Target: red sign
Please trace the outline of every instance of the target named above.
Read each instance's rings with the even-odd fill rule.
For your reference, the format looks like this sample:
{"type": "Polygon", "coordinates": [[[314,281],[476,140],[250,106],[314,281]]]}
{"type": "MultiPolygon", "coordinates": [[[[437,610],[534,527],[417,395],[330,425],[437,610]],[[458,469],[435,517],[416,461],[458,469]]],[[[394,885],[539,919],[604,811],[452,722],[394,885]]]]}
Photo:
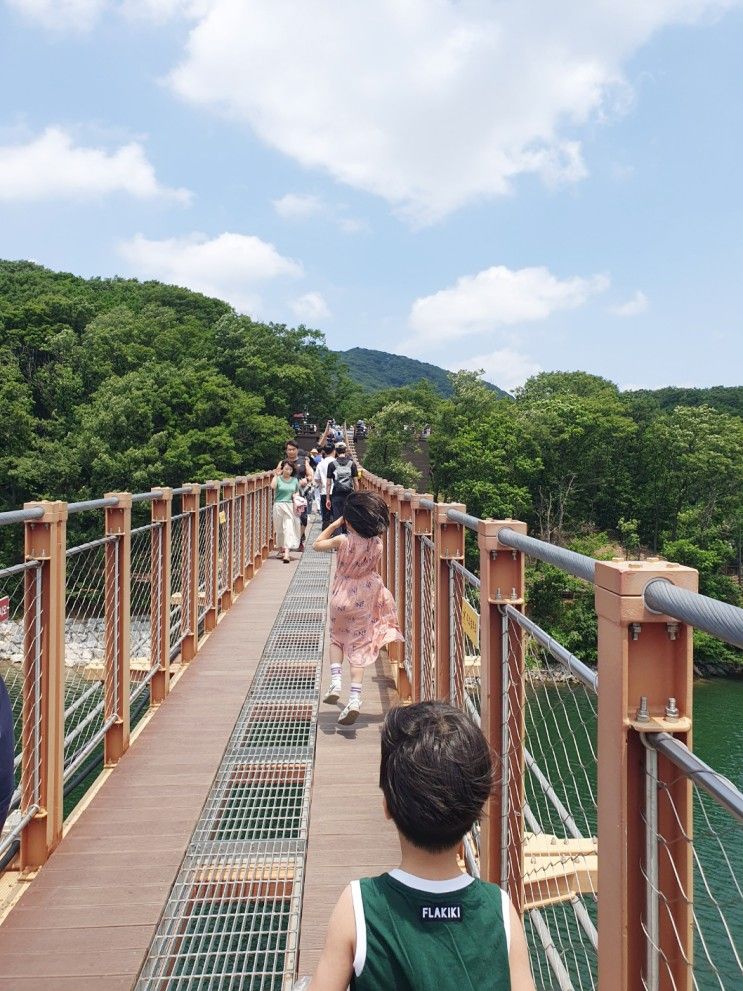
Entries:
{"type": "Polygon", "coordinates": [[[10,616],[10,602],[9,597],[5,596],[5,597],[0,598],[0,622],[4,622],[9,620],[10,616]]]}

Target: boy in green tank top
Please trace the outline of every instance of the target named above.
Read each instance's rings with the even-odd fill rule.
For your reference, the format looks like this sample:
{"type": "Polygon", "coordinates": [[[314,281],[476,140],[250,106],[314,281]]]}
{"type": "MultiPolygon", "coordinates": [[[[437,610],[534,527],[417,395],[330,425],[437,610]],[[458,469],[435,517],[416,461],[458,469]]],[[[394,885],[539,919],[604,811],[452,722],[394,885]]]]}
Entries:
{"type": "Polygon", "coordinates": [[[461,873],[457,858],[460,842],[478,818],[493,788],[493,769],[488,745],[479,728],[464,713],[442,702],[424,702],[388,711],[382,730],[380,778],[385,814],[397,827],[401,849],[401,866],[385,874],[352,882],[342,893],[330,918],[328,936],[309,991],[428,991],[535,991],[522,924],[506,893],[497,886],[461,873]]]}

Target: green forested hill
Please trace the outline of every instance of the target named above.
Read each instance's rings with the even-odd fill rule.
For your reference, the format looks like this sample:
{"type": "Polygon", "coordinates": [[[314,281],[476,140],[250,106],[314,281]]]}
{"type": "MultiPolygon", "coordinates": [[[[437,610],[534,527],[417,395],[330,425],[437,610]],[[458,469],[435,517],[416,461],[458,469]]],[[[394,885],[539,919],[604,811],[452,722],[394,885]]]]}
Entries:
{"type": "Polygon", "coordinates": [[[720,411],[736,415],[743,418],[743,386],[714,386],[705,388],[666,387],[654,390],[637,390],[623,393],[639,405],[644,404],[651,408],[662,410],[669,410],[678,406],[691,407],[709,406],[720,411]]]}
{"type": "MultiPolygon", "coordinates": [[[[429,380],[441,396],[449,398],[452,394],[453,388],[449,372],[435,365],[410,358],[385,352],[357,347],[337,354],[347,367],[352,378],[366,390],[375,391],[412,385],[423,379],[429,380]]],[[[505,392],[494,385],[486,383],[487,387],[499,394],[505,396],[505,392]]]]}
{"type": "Polygon", "coordinates": [[[275,463],[288,429],[288,419],[295,408],[309,408],[318,419],[337,413],[352,385],[343,364],[327,349],[319,332],[259,322],[235,314],[225,302],[172,286],[121,279],[84,279],[26,262],[0,262],[0,416],[5,440],[0,452],[0,509],[16,507],[26,500],[46,497],[83,499],[117,487],[135,490],[253,470],[275,463]]]}

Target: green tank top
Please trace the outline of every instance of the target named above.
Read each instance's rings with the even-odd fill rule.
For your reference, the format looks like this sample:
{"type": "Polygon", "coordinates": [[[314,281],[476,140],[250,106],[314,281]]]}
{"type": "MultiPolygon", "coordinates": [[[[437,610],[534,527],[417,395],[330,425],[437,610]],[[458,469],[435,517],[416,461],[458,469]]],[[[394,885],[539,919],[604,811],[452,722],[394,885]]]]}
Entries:
{"type": "Polygon", "coordinates": [[[275,492],[274,502],[277,503],[291,502],[293,494],[299,490],[299,484],[295,476],[286,481],[280,476],[278,476],[275,492]]]}
{"type": "Polygon", "coordinates": [[[354,969],[350,985],[351,991],[468,991],[510,991],[509,951],[510,927],[509,902],[499,886],[463,876],[449,882],[428,882],[397,870],[387,874],[351,882],[357,935],[354,969]]]}

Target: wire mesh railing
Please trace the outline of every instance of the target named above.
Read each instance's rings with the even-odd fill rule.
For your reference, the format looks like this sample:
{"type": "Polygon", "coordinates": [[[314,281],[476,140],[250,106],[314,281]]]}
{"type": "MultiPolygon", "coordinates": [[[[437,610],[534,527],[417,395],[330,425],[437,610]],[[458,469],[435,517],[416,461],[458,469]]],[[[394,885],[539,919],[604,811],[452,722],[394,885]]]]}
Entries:
{"type": "Polygon", "coordinates": [[[64,715],[64,781],[68,780],[80,765],[102,740],[108,726],[105,711],[105,695],[114,693],[114,713],[119,709],[115,699],[118,683],[114,666],[105,662],[113,644],[118,583],[106,583],[107,556],[112,554],[114,571],[118,571],[120,564],[120,538],[112,535],[66,550],[66,575],[64,664],[65,668],[64,715]]]}
{"type": "Polygon", "coordinates": [[[408,678],[412,684],[413,672],[413,651],[414,597],[413,588],[414,556],[412,524],[406,521],[403,525],[405,564],[405,594],[404,617],[404,667],[408,678]]]}
{"type": "Polygon", "coordinates": [[[164,523],[154,522],[131,530],[130,641],[130,703],[135,702],[148,687],[161,663],[156,650],[156,631],[160,629],[164,607],[162,582],[164,547],[164,523]]]}
{"type": "Polygon", "coordinates": [[[194,515],[188,512],[172,515],[171,522],[170,567],[169,641],[170,657],[174,656],[186,636],[192,632],[190,628],[190,616],[186,608],[192,594],[191,586],[191,563],[194,515]]]}
{"type": "Polygon", "coordinates": [[[436,632],[435,593],[436,570],[435,565],[435,547],[433,542],[428,536],[422,535],[420,542],[420,623],[419,629],[421,688],[421,699],[435,699],[437,695],[435,643],[436,632]]]}
{"type": "Polygon", "coordinates": [[[0,863],[16,845],[24,827],[39,810],[41,803],[40,785],[42,737],[43,733],[42,712],[43,696],[41,670],[41,640],[44,633],[45,621],[41,591],[41,562],[30,561],[0,570],[0,608],[3,619],[0,623],[0,673],[5,683],[12,709],[14,746],[13,775],[13,792],[10,800],[9,813],[0,837],[0,863]]]}
{"type": "Polygon", "coordinates": [[[212,505],[206,505],[199,508],[199,547],[198,616],[199,623],[203,621],[208,611],[214,607],[213,552],[215,533],[216,507],[212,505]]]}
{"type": "Polygon", "coordinates": [[[725,990],[743,987],[743,797],[733,784],[722,779],[737,806],[733,808],[696,783],[720,781],[720,776],[671,736],[648,734],[645,738],[645,803],[643,812],[647,851],[642,870],[646,896],[643,930],[648,954],[642,986],[650,991],[659,986],[692,987],[698,991],[725,990]],[[693,943],[689,948],[678,922],[678,914],[693,931],[693,943]],[[690,801],[693,809],[691,825],[683,812],[690,801]],[[669,912],[669,905],[676,905],[675,913],[669,912]]]}
{"type": "MultiPolygon", "coordinates": [[[[13,778],[9,814],[0,839],[0,871],[18,863],[24,868],[39,867],[61,836],[62,821],[85,790],[81,786],[104,761],[115,763],[128,746],[131,727],[149,702],[161,700],[169,690],[170,664],[190,639],[182,660],[189,662],[199,648],[196,626],[209,609],[216,610],[218,507],[212,500],[214,485],[190,485],[174,491],[164,489],[134,494],[122,493],[75,503],[41,503],[30,508],[0,514],[0,526],[24,526],[27,561],[0,569],[0,675],[7,691],[13,726],[13,778]],[[99,527],[103,536],[67,547],[68,516],[95,513],[72,531],[89,534],[99,527]],[[132,528],[132,504],[152,504],[152,522],[132,528]],[[183,497],[183,512],[172,513],[172,494],[183,497]],[[21,843],[28,827],[33,827],[33,842],[21,843]],[[199,507],[202,492],[207,491],[207,505],[199,507]]],[[[252,514],[243,528],[244,491],[226,502],[236,507],[226,552],[237,566],[224,572],[228,592],[242,588],[237,579],[249,575],[240,556],[257,568],[267,550],[258,544],[252,514]]],[[[267,505],[268,474],[224,484],[249,488],[250,513],[258,504],[267,505]]],[[[14,537],[6,546],[22,543],[14,537]]]]}

